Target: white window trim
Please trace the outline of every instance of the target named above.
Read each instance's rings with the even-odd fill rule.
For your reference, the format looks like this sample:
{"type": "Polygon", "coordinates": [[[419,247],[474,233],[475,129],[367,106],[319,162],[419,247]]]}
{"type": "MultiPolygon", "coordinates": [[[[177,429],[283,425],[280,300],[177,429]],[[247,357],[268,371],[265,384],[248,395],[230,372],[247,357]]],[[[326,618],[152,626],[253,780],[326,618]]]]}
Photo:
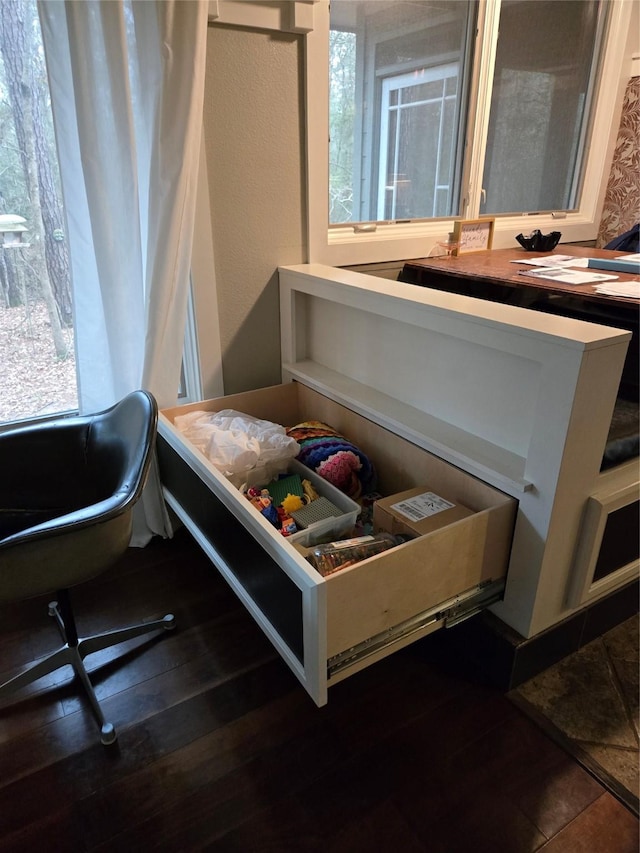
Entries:
{"type": "Polygon", "coordinates": [[[247,27],[254,29],[273,30],[283,32],[306,33],[313,29],[314,21],[314,5],[318,0],[279,0],[279,2],[264,2],[264,0],[208,0],[208,20],[213,23],[247,27]]]}
{"type": "MultiPolygon", "coordinates": [[[[329,0],[318,0],[313,7],[313,28],[306,36],[306,82],[308,217],[308,261],[337,266],[372,263],[427,256],[453,228],[453,219],[397,224],[378,224],[376,229],[355,233],[352,225],[328,228],[328,114],[328,58],[329,0]]],[[[538,228],[545,233],[551,230],[561,230],[563,243],[592,240],[597,236],[611,160],[615,144],[624,92],[631,70],[631,59],[627,45],[632,9],[632,0],[619,0],[611,4],[609,25],[605,38],[605,54],[596,93],[596,102],[579,211],[566,213],[500,217],[496,219],[493,243],[494,248],[514,247],[516,234],[538,228]]],[[[470,133],[472,156],[469,169],[464,218],[475,218],[479,215],[486,132],[488,123],[496,40],[501,0],[485,0],[481,3],[475,56],[479,58],[477,103],[475,120],[471,122],[470,133]]]]}

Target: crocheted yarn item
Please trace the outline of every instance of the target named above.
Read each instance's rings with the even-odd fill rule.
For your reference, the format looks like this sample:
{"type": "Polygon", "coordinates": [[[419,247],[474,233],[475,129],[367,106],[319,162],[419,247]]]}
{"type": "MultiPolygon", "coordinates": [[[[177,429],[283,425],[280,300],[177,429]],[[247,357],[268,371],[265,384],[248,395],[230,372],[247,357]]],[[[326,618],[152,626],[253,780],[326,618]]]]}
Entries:
{"type": "Polygon", "coordinates": [[[358,500],[361,495],[375,489],[376,475],[374,467],[369,457],[351,442],[329,425],[318,421],[306,421],[287,429],[287,435],[297,441],[301,449],[297,458],[303,464],[313,470],[352,499],[358,500]]]}

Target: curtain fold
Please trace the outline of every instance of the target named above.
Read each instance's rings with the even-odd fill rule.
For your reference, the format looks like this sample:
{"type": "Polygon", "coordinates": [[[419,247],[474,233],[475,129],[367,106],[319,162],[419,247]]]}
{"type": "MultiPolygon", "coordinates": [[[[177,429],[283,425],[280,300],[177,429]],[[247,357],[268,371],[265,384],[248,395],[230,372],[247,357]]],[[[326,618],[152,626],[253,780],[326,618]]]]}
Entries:
{"type": "MultiPolygon", "coordinates": [[[[151,390],[161,407],[175,404],[179,384],[189,287],[204,90],[207,14],[207,0],[127,0],[47,2],[38,2],[50,87],[67,221],[73,283],[79,402],[81,412],[101,410],[138,386],[151,390]]],[[[137,512],[133,544],[144,544],[153,533],[168,535],[167,519],[155,471],[143,496],[144,519],[137,512]]]]}

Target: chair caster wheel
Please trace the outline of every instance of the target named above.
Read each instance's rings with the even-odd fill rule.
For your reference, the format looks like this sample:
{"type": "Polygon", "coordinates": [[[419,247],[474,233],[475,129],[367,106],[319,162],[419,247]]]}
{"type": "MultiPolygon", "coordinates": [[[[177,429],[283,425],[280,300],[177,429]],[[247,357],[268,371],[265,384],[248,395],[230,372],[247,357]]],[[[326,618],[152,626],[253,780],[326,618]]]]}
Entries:
{"type": "Polygon", "coordinates": [[[176,624],[175,617],[173,614],[168,614],[163,617],[163,621],[164,625],[163,626],[165,630],[170,630],[174,629],[176,624]]]}
{"type": "Polygon", "coordinates": [[[101,729],[101,743],[106,746],[114,743],[117,738],[117,734],[114,727],[112,723],[105,723],[101,729]]]}

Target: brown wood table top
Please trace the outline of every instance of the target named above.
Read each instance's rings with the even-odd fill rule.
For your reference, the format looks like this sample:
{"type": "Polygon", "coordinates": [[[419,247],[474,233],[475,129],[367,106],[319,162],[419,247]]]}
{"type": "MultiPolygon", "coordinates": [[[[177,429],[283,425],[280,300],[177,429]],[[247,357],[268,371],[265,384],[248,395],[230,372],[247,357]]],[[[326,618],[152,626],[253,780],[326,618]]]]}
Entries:
{"type": "MultiPolygon", "coordinates": [[[[440,277],[462,279],[479,284],[489,282],[521,289],[526,288],[583,297],[589,297],[601,302],[639,307],[640,302],[630,297],[605,295],[597,293],[595,284],[575,285],[522,275],[522,271],[527,269],[523,262],[531,259],[556,255],[570,255],[579,258],[597,258],[612,259],[625,256],[622,252],[569,245],[561,245],[551,252],[528,252],[520,248],[491,250],[484,252],[464,254],[458,257],[439,256],[416,259],[405,262],[405,269],[421,272],[421,284],[428,286],[428,272],[440,277]]],[[[605,270],[593,270],[594,272],[615,275],[619,282],[637,280],[639,275],[605,270]]]]}

